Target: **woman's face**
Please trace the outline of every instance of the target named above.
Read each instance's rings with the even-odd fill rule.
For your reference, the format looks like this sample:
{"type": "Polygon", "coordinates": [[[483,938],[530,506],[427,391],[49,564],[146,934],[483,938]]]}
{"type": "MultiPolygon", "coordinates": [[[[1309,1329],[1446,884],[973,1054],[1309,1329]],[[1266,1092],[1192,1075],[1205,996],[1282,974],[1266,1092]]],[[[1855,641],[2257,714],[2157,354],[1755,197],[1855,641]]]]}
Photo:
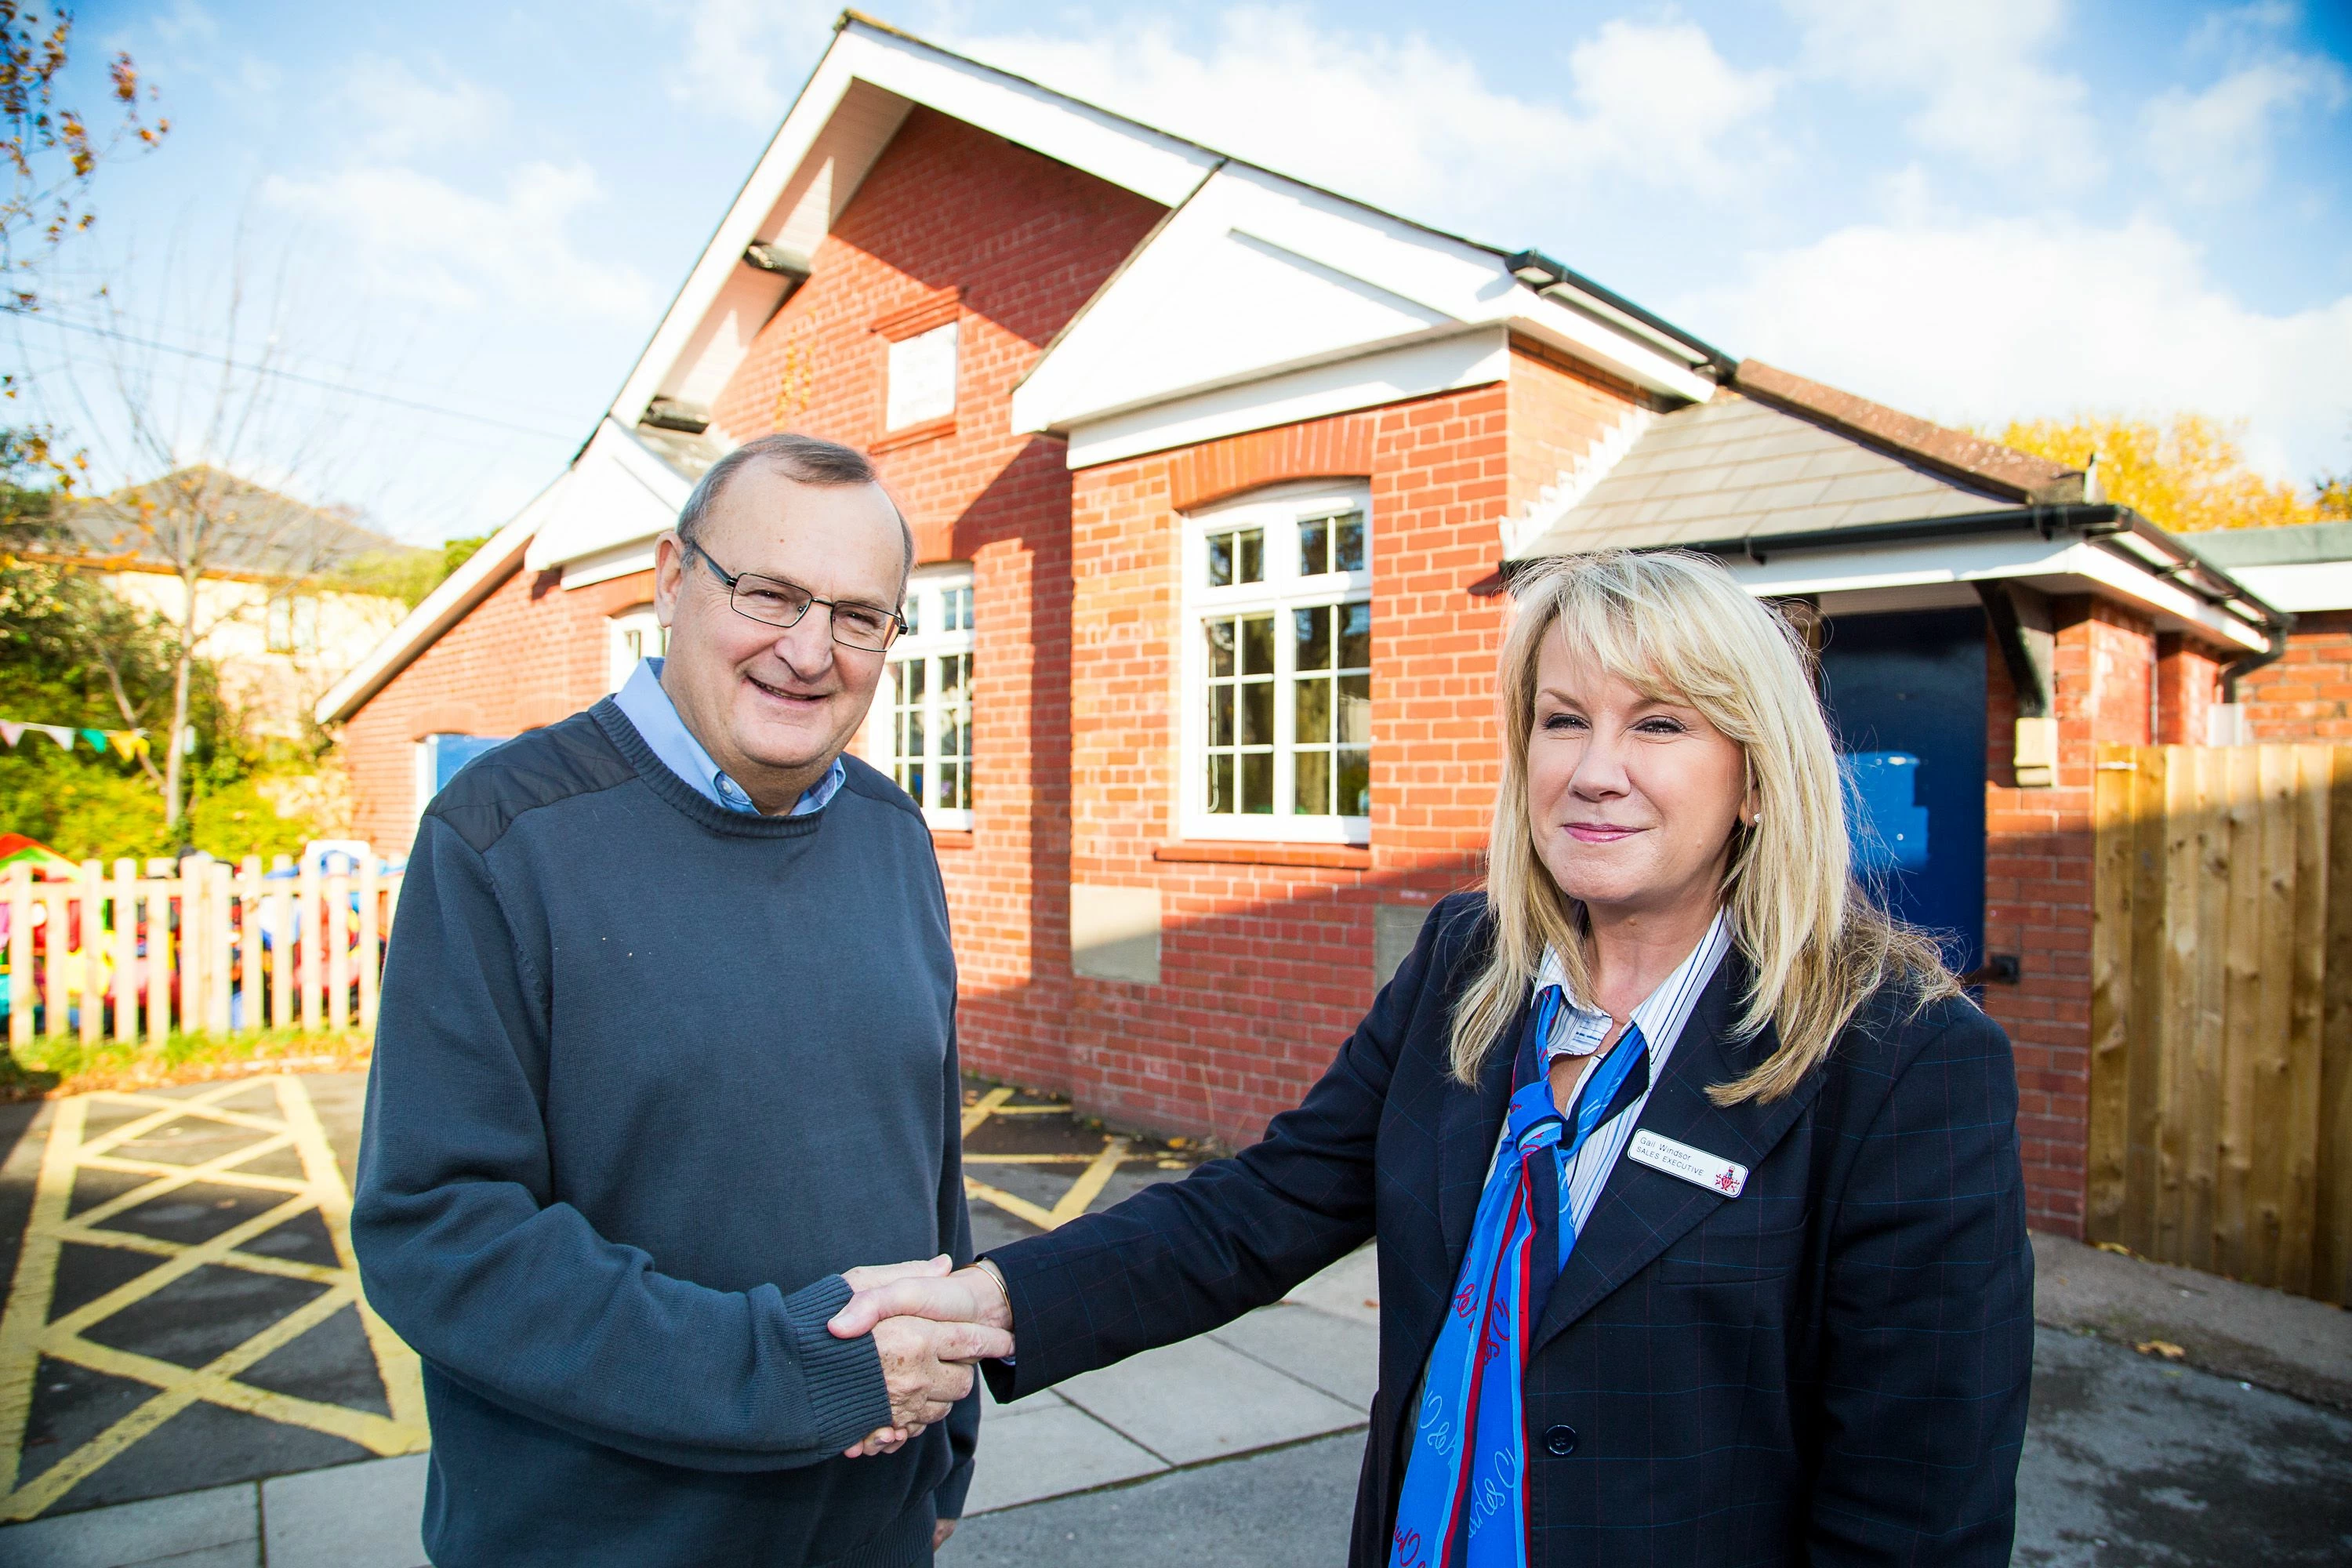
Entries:
{"type": "Polygon", "coordinates": [[[1538,855],[1561,889],[1597,915],[1635,915],[1713,908],[1719,893],[1736,824],[1750,819],[1743,751],[1686,703],[1652,699],[1570,650],[1556,633],[1542,644],[1528,758],[1529,826],[1538,855]]]}

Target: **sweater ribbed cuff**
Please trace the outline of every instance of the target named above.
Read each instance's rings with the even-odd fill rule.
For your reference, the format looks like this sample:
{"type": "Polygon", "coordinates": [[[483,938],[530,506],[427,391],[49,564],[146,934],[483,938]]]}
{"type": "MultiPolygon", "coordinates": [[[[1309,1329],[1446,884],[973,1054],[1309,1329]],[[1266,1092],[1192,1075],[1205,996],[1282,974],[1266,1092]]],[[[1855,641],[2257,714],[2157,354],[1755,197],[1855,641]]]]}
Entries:
{"type": "Polygon", "coordinates": [[[802,1373],[818,1447],[840,1451],[891,1422],[888,1390],[871,1334],[841,1340],[826,1325],[855,1294],[841,1274],[823,1278],[783,1299],[782,1307],[802,1373]]]}

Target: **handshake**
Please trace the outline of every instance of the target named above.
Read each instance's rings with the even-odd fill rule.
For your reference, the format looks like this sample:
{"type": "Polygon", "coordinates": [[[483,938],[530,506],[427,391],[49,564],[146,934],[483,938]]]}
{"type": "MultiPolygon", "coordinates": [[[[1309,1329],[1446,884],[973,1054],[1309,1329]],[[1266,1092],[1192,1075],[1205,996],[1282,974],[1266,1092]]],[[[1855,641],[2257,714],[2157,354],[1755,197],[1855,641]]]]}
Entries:
{"type": "Polygon", "coordinates": [[[990,1268],[977,1265],[957,1270],[944,1255],[928,1260],[848,1269],[844,1276],[856,1294],[827,1325],[833,1334],[845,1340],[872,1333],[888,1390],[892,1422],[845,1451],[851,1458],[894,1452],[949,1413],[972,1388],[976,1363],[1014,1353],[1009,1299],[1002,1280],[990,1268]]]}

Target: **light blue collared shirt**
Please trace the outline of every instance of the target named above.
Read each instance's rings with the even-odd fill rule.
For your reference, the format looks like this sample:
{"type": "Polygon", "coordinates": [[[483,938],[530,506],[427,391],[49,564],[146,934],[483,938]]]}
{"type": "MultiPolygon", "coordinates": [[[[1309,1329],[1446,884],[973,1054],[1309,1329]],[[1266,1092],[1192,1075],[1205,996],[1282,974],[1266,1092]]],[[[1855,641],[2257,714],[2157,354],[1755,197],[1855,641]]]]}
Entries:
{"type": "MultiPolygon", "coordinates": [[[[760,816],[759,809],[743,790],[719,767],[684,723],[659,680],[665,661],[657,658],[643,658],[614,700],[657,758],[681,779],[715,804],[738,814],[760,816]]],[[[788,816],[814,813],[826,805],[845,782],[845,767],[837,757],[826,773],[803,795],[788,816]]]]}

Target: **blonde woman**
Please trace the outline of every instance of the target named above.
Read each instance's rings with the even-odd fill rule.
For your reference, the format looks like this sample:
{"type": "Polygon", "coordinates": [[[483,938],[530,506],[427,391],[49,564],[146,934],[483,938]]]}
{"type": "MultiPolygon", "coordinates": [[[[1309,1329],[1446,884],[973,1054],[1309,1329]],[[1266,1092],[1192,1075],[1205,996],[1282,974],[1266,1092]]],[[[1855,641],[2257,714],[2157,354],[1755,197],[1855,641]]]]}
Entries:
{"type": "Polygon", "coordinates": [[[1447,899],[1319,1084],[1255,1147],[951,1275],[861,1270],[837,1333],[900,1311],[1010,1327],[1018,1356],[986,1372],[1003,1399],[1227,1322],[1378,1235],[1381,1373],[1360,1484],[1351,1560],[1360,1568],[2008,1563],[2032,1350],[2031,1289],[2010,1047],[1917,934],[1891,922],[1852,879],[1838,763],[1801,642],[1712,561],[1679,553],[1615,553],[1548,563],[1521,578],[1499,677],[1506,752],[1485,893],[1447,899]]]}

